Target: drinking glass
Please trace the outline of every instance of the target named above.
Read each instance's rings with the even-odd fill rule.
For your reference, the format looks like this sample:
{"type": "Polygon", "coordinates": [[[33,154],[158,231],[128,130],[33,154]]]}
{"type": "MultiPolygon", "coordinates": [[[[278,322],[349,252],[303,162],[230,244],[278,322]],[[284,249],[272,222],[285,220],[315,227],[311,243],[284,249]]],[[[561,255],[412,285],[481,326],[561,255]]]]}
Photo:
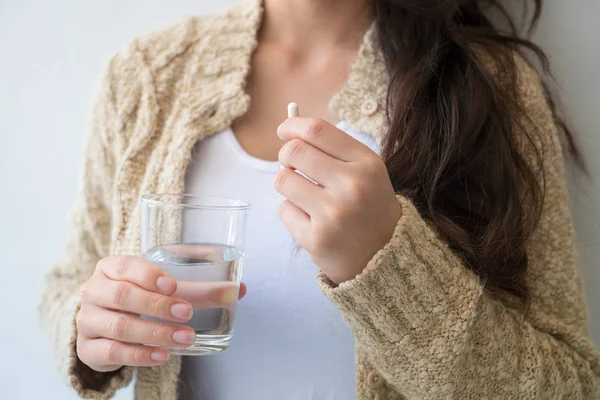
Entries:
{"type": "MultiPolygon", "coordinates": [[[[192,327],[196,333],[195,343],[186,349],[176,348],[169,349],[172,354],[187,355],[200,355],[217,353],[227,349],[233,336],[233,328],[242,270],[246,219],[250,205],[242,200],[207,196],[193,196],[182,194],[151,194],[142,196],[142,257],[170,274],[177,282],[177,290],[174,296],[187,300],[193,305],[194,313],[191,319],[186,325],[192,327]]],[[[164,322],[159,319],[143,316],[143,318],[164,322]]]]}

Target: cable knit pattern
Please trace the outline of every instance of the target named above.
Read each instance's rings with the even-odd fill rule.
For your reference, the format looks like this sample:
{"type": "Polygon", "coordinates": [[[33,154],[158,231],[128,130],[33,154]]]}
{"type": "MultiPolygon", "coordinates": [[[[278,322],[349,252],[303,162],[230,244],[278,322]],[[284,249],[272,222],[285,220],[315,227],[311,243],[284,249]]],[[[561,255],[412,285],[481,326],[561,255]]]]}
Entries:
{"type": "MultiPolygon", "coordinates": [[[[580,283],[564,178],[562,154],[558,136],[535,72],[520,61],[520,91],[531,121],[518,124],[525,128],[532,123],[545,134],[538,143],[543,150],[547,192],[542,218],[528,248],[530,264],[527,278],[532,297],[530,310],[524,315],[509,297],[499,298],[488,294],[477,276],[467,269],[404,196],[397,197],[404,211],[390,242],[376,254],[359,276],[334,288],[323,274],[317,278],[325,295],[339,308],[356,336],[357,393],[359,399],[600,399],[600,358],[587,338],[587,316],[580,283]]],[[[75,351],[76,331],[74,321],[79,305],[79,286],[90,277],[98,260],[110,254],[140,254],[140,194],[154,192],[182,192],[193,145],[206,136],[224,129],[247,111],[250,99],[244,89],[262,17],[262,0],[249,0],[221,14],[187,19],[170,28],[136,39],[110,61],[93,106],[80,202],[74,213],[72,234],[64,257],[50,272],[39,313],[54,347],[58,365],[76,391],[84,398],[107,399],[132,380],[133,368],[124,368],[111,374],[95,373],[78,361],[75,351]]],[[[386,128],[385,100],[388,78],[372,27],[367,33],[345,86],[331,101],[332,110],[359,130],[375,133],[380,140],[386,128]],[[364,112],[364,101],[379,105],[364,112]]],[[[173,356],[167,366],[137,369],[136,400],[176,400],[181,358],[173,356]]]]}

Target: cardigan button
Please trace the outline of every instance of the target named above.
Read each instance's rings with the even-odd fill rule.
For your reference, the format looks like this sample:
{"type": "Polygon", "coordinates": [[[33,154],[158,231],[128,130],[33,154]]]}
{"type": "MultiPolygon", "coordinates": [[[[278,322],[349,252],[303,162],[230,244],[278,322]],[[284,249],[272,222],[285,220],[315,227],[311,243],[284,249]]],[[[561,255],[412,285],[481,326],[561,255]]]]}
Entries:
{"type": "Polygon", "coordinates": [[[366,381],[368,386],[373,389],[377,388],[382,385],[383,381],[383,380],[379,374],[375,371],[372,371],[368,373],[366,381]]]}
{"type": "Polygon", "coordinates": [[[378,107],[378,103],[373,99],[372,98],[368,98],[362,103],[361,108],[361,112],[363,115],[370,116],[374,114],[377,111],[378,107]]]}

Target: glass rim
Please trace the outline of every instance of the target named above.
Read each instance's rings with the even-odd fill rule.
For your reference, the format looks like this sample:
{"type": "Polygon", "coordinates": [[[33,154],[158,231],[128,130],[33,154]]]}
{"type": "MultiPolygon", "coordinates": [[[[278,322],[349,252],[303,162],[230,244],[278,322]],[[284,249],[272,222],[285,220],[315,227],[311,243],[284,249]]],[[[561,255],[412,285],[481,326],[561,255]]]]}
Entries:
{"type": "Polygon", "coordinates": [[[140,197],[143,202],[151,203],[169,207],[178,207],[191,209],[208,210],[231,211],[245,211],[250,209],[250,204],[242,199],[208,195],[199,195],[199,196],[182,193],[158,193],[154,194],[145,194],[140,197]],[[210,204],[208,201],[207,204],[193,204],[180,202],[173,202],[162,200],[162,198],[170,196],[177,197],[181,199],[208,200],[227,202],[232,204],[210,204]]]}

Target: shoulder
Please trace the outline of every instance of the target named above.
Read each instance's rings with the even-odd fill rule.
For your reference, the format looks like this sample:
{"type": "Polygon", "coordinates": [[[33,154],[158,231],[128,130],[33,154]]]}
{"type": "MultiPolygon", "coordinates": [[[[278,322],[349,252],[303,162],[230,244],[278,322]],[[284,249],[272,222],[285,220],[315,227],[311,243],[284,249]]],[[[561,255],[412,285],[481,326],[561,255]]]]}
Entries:
{"type": "Polygon", "coordinates": [[[504,55],[498,54],[494,55],[488,50],[478,46],[474,46],[477,57],[499,86],[506,87],[514,83],[516,88],[520,91],[537,93],[541,85],[540,75],[530,62],[523,57],[518,51],[510,51],[504,55]],[[514,74],[510,68],[514,65],[514,74]]]}
{"type": "Polygon", "coordinates": [[[131,60],[132,56],[141,52],[146,58],[146,66],[155,70],[164,66],[191,47],[202,43],[209,44],[216,44],[220,41],[226,41],[229,33],[233,31],[236,26],[242,25],[250,19],[254,19],[256,15],[261,13],[261,8],[256,4],[256,0],[243,1],[219,13],[184,18],[170,25],[136,37],[116,55],[131,60]]]}
{"type": "Polygon", "coordinates": [[[489,72],[491,77],[501,89],[514,96],[514,102],[511,106],[515,124],[515,132],[518,136],[517,139],[522,139],[525,133],[528,141],[532,141],[536,148],[537,152],[547,150],[560,153],[560,136],[555,117],[542,77],[533,64],[522,55],[515,51],[508,54],[511,62],[502,62],[487,52],[477,49],[477,54],[480,61],[489,72]]]}
{"type": "Polygon", "coordinates": [[[516,134],[522,136],[525,132],[531,142],[529,147],[523,142],[523,151],[527,153],[536,153],[538,157],[542,157],[552,164],[562,164],[563,152],[562,137],[552,105],[541,75],[530,61],[526,60],[521,54],[514,53],[515,72],[514,83],[515,87],[516,105],[519,109],[516,113],[516,134]]]}
{"type": "Polygon", "coordinates": [[[216,14],[188,17],[166,27],[137,37],[132,40],[111,58],[103,79],[105,91],[113,103],[118,116],[124,125],[133,118],[142,106],[156,107],[160,104],[166,108],[170,107],[192,81],[199,81],[206,76],[213,78],[222,72],[237,68],[236,63],[240,64],[239,49],[250,49],[256,39],[254,34],[262,16],[262,9],[259,0],[247,0],[216,14]]]}
{"type": "Polygon", "coordinates": [[[164,28],[141,35],[132,40],[113,56],[109,64],[108,71],[114,80],[138,84],[147,76],[158,76],[173,65],[187,64],[201,60],[203,64],[210,64],[212,57],[217,57],[222,50],[242,45],[240,38],[253,42],[255,38],[251,34],[255,25],[260,23],[262,8],[257,0],[246,0],[219,13],[185,18],[164,28]]]}
{"type": "Polygon", "coordinates": [[[151,72],[155,73],[191,49],[198,50],[217,50],[222,46],[232,45],[231,41],[236,41],[236,30],[243,29],[249,24],[260,19],[262,11],[256,0],[246,0],[218,13],[200,16],[188,17],[166,27],[137,37],[122,49],[116,56],[129,64],[133,64],[141,68],[148,68],[151,72]]]}
{"type": "Polygon", "coordinates": [[[514,51],[507,56],[512,58],[503,62],[496,57],[481,49],[476,49],[479,60],[486,68],[495,82],[503,89],[513,92],[520,106],[527,107],[532,107],[550,112],[541,76],[531,62],[526,59],[519,53],[514,51]]]}

